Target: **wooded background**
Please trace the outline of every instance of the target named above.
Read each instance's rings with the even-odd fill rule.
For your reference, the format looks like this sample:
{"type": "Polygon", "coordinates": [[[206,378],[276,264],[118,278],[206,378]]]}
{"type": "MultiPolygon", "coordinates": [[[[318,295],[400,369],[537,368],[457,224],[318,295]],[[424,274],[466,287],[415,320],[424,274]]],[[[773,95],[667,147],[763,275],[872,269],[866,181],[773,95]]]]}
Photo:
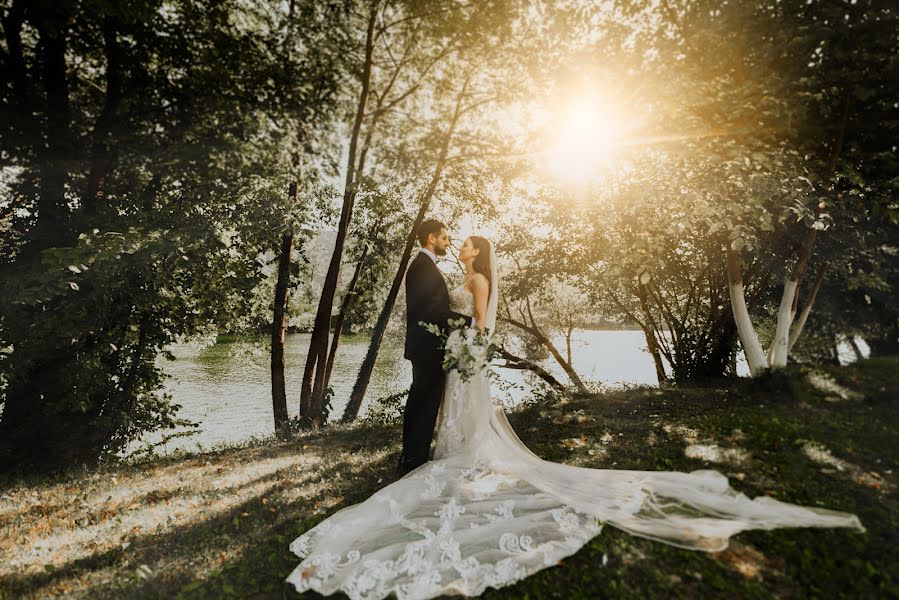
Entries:
{"type": "Polygon", "coordinates": [[[222,333],[271,335],[273,412],[277,433],[326,424],[330,373],[342,331],[362,331],[372,338],[343,421],[356,418],[400,292],[418,223],[427,215],[489,231],[499,252],[504,285],[500,316],[506,360],[525,368],[550,355],[567,375],[558,385],[584,391],[587,385],[572,367],[571,333],[596,323],[642,329],[660,381],[715,378],[734,373],[737,352],[744,352],[753,377],[792,362],[834,362],[837,342],[863,339],[875,354],[899,354],[897,163],[899,54],[895,6],[883,1],[665,2],[402,1],[72,0],[4,0],[0,59],[0,470],[42,471],[104,460],[141,435],[182,425],[172,399],[160,393],[164,377],[156,360],[173,341],[222,333]],[[587,85],[627,107],[633,125],[612,151],[584,163],[574,184],[550,173],[553,102],[587,85]],[[288,326],[309,328],[312,339],[301,390],[284,385],[283,342],[288,326]]]}

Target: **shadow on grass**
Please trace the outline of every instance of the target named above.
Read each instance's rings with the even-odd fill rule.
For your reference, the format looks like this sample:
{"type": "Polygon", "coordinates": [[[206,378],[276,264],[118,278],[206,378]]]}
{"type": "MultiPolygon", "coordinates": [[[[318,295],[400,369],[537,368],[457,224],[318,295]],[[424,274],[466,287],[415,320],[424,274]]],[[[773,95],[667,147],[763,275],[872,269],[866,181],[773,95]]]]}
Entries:
{"type": "MultiPolygon", "coordinates": [[[[228,595],[234,586],[224,578],[215,576],[192,588],[190,584],[197,581],[198,561],[207,563],[205,571],[210,571],[209,562],[221,556],[224,571],[244,570],[248,585],[243,589],[278,589],[288,571],[290,561],[295,562],[287,547],[290,541],[326,516],[319,508],[343,497],[327,510],[328,514],[364,499],[385,484],[376,482],[379,477],[386,482],[394,467],[398,452],[387,455],[376,461],[340,461],[292,480],[297,466],[291,465],[234,486],[220,488],[215,491],[226,495],[266,483],[271,483],[245,500],[199,522],[181,526],[171,526],[163,533],[148,531],[130,537],[127,550],[119,546],[76,559],[52,570],[6,577],[2,589],[15,597],[22,595],[44,595],[66,589],[65,582],[90,574],[97,578],[97,571],[109,570],[108,582],[91,585],[91,596],[97,598],[140,598],[171,597],[184,587],[183,595],[201,588],[218,589],[222,595],[228,595]],[[289,501],[282,499],[298,487],[306,487],[319,481],[326,482],[312,495],[289,501]],[[277,569],[272,570],[260,567],[277,560],[277,569]],[[234,559],[235,547],[245,548],[234,559]],[[138,570],[141,565],[150,566],[149,570],[138,570]]],[[[380,449],[372,437],[361,441],[349,431],[340,436],[345,443],[352,441],[362,454],[380,449]]],[[[158,501],[179,496],[177,491],[163,493],[153,492],[143,495],[139,501],[158,501]]],[[[270,457],[284,456],[283,452],[265,453],[270,457]]]]}
{"type": "MultiPolygon", "coordinates": [[[[833,404],[803,382],[801,369],[763,381],[725,380],[690,386],[634,389],[531,406],[510,414],[510,421],[524,442],[544,459],[566,462],[581,460],[598,468],[690,471],[713,468],[727,474],[734,488],[751,496],[769,494],[783,500],[857,513],[869,532],[863,534],[846,530],[788,529],[738,534],[728,552],[712,554],[683,550],[628,535],[609,526],[576,555],[511,587],[486,592],[484,598],[529,598],[860,597],[896,597],[899,561],[893,560],[899,527],[899,508],[894,471],[899,465],[894,433],[899,426],[899,407],[890,394],[899,364],[895,359],[876,365],[857,365],[852,372],[840,372],[841,381],[862,391],[865,400],[833,404]],[[666,423],[691,428],[701,437],[741,447],[752,455],[744,466],[717,464],[685,456],[685,439],[662,428],[666,423]],[[893,487],[874,488],[850,480],[846,473],[814,463],[800,451],[805,440],[820,443],[842,459],[881,474],[893,487]],[[560,441],[577,436],[597,438],[612,435],[604,456],[586,457],[586,448],[566,447],[560,441]],[[570,419],[578,413],[587,419],[570,419]]],[[[64,581],[91,576],[89,595],[99,598],[277,598],[298,596],[283,580],[300,561],[287,550],[291,540],[339,509],[364,500],[389,481],[398,451],[399,427],[360,426],[307,433],[292,441],[268,447],[222,450],[213,455],[125,468],[138,475],[149,467],[233,460],[236,467],[258,460],[302,453],[305,446],[333,463],[290,480],[297,467],[285,467],[219,491],[234,494],[263,485],[247,499],[201,522],[172,528],[157,536],[149,532],[136,536],[127,550],[115,548],[75,560],[54,571],[17,577],[3,584],[13,594],[45,595],[64,581]],[[307,497],[293,498],[293,487],[313,487],[307,497]],[[386,449],[392,451],[367,461],[360,459],[386,449]],[[142,563],[154,570],[137,574],[142,563]],[[351,456],[341,459],[334,454],[342,450],[351,456]]]]}

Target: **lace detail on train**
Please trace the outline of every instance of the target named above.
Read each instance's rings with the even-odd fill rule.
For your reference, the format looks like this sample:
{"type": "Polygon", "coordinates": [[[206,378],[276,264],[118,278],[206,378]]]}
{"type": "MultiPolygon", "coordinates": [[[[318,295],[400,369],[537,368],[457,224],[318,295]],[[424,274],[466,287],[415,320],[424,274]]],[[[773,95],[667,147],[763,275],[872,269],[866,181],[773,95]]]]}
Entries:
{"type": "Polygon", "coordinates": [[[486,465],[466,467],[454,462],[434,461],[381,491],[362,504],[343,510],[291,543],[291,550],[305,559],[287,579],[300,591],[313,589],[325,594],[342,591],[354,599],[378,599],[393,593],[400,599],[428,598],[449,593],[478,595],[488,587],[500,587],[521,579],[572,554],[601,530],[595,519],[559,505],[553,497],[514,477],[488,481],[491,476],[486,465]]]}
{"type": "Polygon", "coordinates": [[[445,594],[479,595],[488,587],[507,586],[572,554],[600,532],[604,522],[631,533],[678,546],[701,550],[722,550],[732,535],[747,529],[806,526],[863,528],[854,515],[784,503],[765,496],[754,500],[734,491],[720,472],[705,470],[692,473],[590,469],[543,461],[528,450],[513,431],[502,409],[491,402],[489,375],[481,373],[464,382],[453,372],[448,374],[433,460],[379,491],[364,502],[340,510],[293,541],[289,548],[303,560],[287,578],[300,592],[312,589],[325,595],[341,590],[354,599],[380,599],[392,593],[401,599],[423,599],[445,594]]]}

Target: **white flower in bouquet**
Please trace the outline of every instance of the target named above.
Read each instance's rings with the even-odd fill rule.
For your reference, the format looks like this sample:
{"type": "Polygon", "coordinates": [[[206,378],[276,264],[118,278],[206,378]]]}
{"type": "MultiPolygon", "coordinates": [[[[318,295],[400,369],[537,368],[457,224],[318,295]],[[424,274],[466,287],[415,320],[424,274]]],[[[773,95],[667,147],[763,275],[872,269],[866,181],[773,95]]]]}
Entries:
{"type": "Polygon", "coordinates": [[[447,353],[458,356],[461,352],[462,348],[466,341],[458,329],[454,329],[447,337],[445,343],[445,348],[447,353]]]}
{"type": "Polygon", "coordinates": [[[444,340],[443,346],[445,350],[443,365],[445,371],[457,370],[464,381],[487,369],[491,360],[496,352],[496,346],[490,343],[489,332],[481,333],[479,329],[467,326],[464,319],[449,320],[450,330],[448,335],[435,324],[419,323],[430,332],[444,340]]]}

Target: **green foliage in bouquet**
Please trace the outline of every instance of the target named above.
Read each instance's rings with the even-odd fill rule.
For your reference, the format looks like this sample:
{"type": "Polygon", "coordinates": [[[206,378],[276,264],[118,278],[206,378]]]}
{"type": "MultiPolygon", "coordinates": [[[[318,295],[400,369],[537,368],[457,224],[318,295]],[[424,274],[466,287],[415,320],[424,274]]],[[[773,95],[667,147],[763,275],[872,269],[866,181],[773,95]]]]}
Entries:
{"type": "Polygon", "coordinates": [[[449,329],[447,333],[437,325],[432,323],[419,322],[425,329],[443,340],[442,346],[445,350],[443,364],[443,369],[448,372],[452,370],[458,371],[463,381],[467,381],[477,374],[487,369],[491,360],[498,353],[498,346],[490,342],[492,333],[488,330],[481,332],[479,328],[468,326],[466,320],[461,318],[448,320],[449,329]]]}

